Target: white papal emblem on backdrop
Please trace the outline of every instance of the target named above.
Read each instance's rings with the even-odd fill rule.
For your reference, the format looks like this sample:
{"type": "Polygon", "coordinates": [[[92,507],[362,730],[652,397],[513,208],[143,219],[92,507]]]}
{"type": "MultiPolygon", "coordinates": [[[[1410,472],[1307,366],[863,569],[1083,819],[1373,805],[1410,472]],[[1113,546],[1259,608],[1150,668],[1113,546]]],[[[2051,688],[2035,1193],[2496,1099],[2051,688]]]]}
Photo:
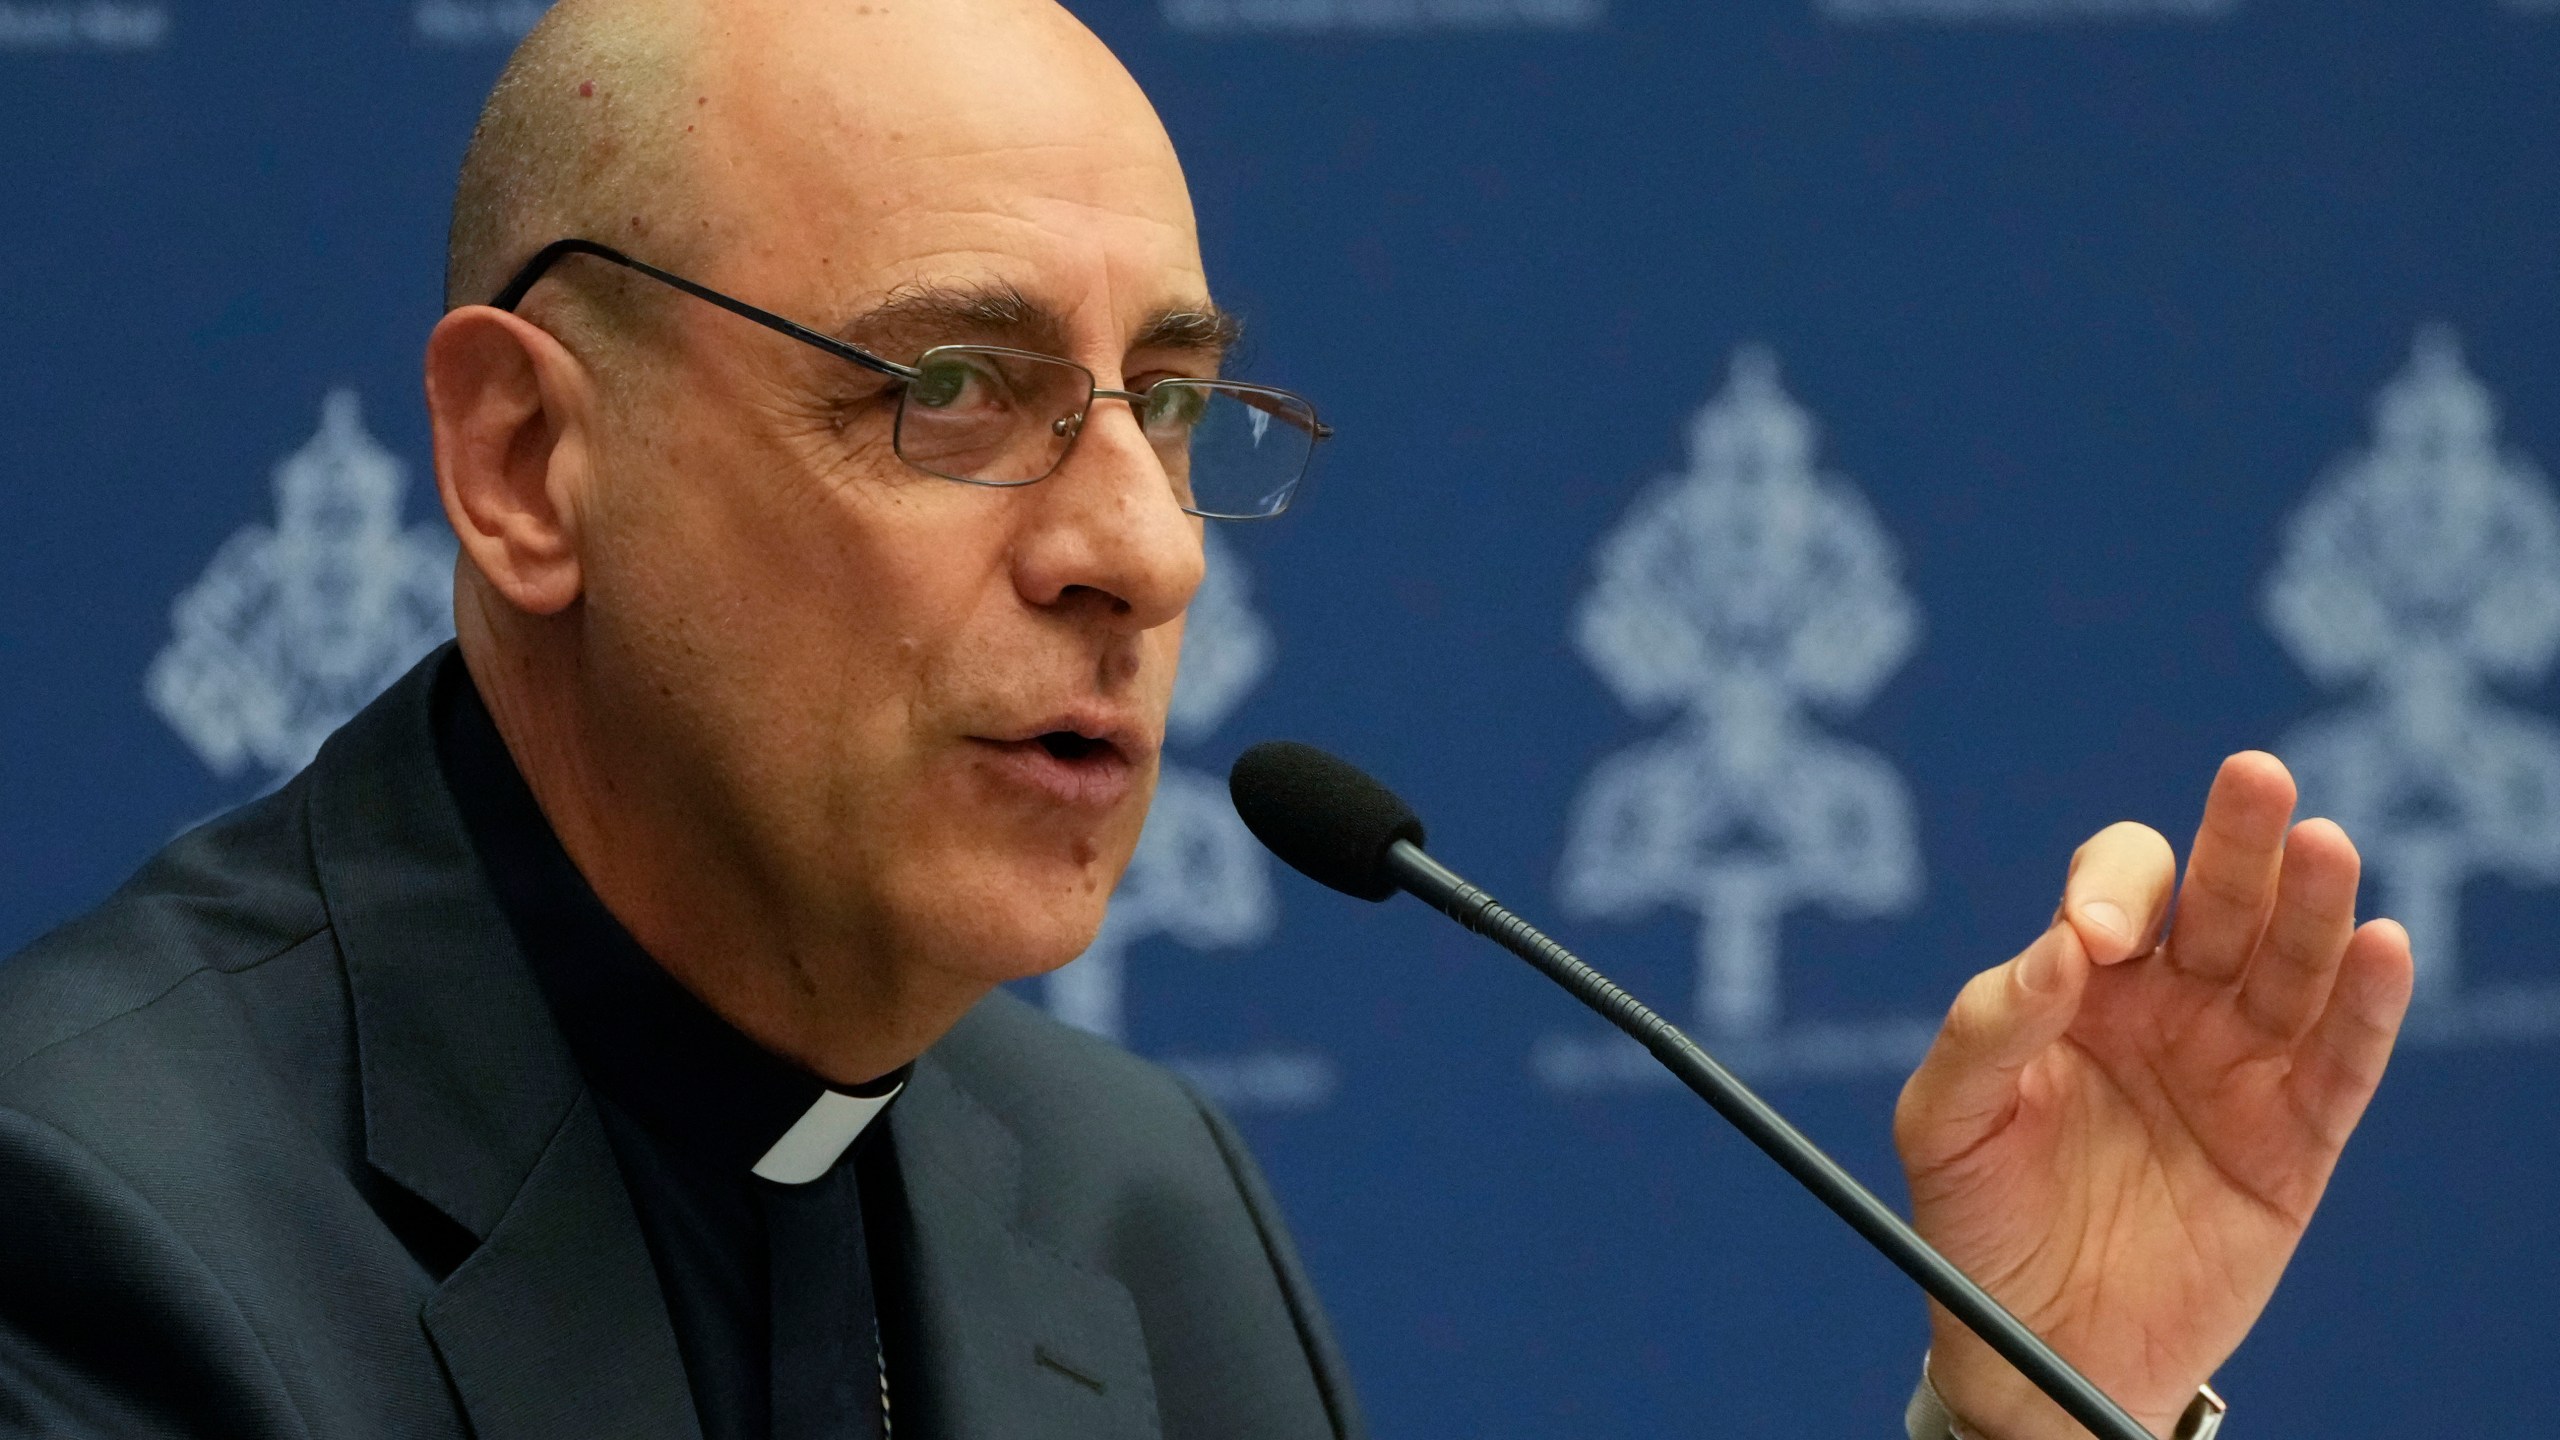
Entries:
{"type": "Polygon", "coordinates": [[[419,40],[444,46],[513,48],[540,22],[549,7],[549,0],[419,0],[412,13],[412,27],[419,40]]]}
{"type": "Polygon", "coordinates": [[[2338,693],[2338,705],[2301,724],[2279,748],[2300,783],[2305,812],[2333,817],[2357,840],[2384,913],[2400,920],[2411,933],[2419,981],[2410,1032],[2423,1039],[2560,1032],[2560,985],[2481,984],[2469,971],[2459,907],[2466,884],[2488,876],[2533,889],[2560,884],[2560,726],[2504,696],[2546,680],[2560,656],[2560,498],[2530,459],[2500,444],[2496,400],[2467,366],[2449,328],[2422,331],[2407,366],[2380,392],[2369,446],[2342,459],[2288,522],[2264,602],[2267,621],[2311,678],[2338,693]]]}
{"type": "MultiPolygon", "coordinates": [[[[1922,1020],[1843,1023],[1792,1018],[1784,1000],[1781,923],[1791,911],[1816,906],[1845,917],[1885,917],[1910,910],[1923,890],[1910,791],[1887,758],[1824,727],[1861,709],[1917,647],[1920,614],[1902,583],[1896,545],[1850,481],[1818,468],[1814,419],[1784,391],[1772,353],[1750,346],[1735,355],[1727,382],[1693,420],[1687,470],[1654,483],[1601,543],[1573,632],[1580,652],[1629,711],[1665,728],[1597,765],[1574,805],[1559,881],[1570,912],[1631,922],[1668,907],[1696,917],[1694,988],[1686,1019],[1731,1062],[1766,1076],[1849,1073],[1910,1063],[1934,1029],[1922,1020]]],[[[1661,1081],[1649,1056],[1614,1037],[1552,1036],[1538,1045],[1533,1065],[1549,1083],[1568,1090],[1661,1081]]]]}
{"type": "Polygon", "coordinates": [[[324,399],[317,433],[274,472],[275,523],[246,525],[219,548],[203,574],[172,605],[173,636],[148,669],[144,690],[151,705],[215,772],[228,778],[249,771],[272,784],[305,766],[326,736],[451,633],[452,537],[440,523],[403,526],[404,466],[365,430],[356,393],[338,389],[324,399]]]}
{"type": "Polygon", "coordinates": [[[153,3],[119,3],[115,0],[69,0],[65,3],[47,3],[43,0],[0,0],[0,52],[144,52],[164,48],[173,26],[169,6],[153,3]]]}
{"type": "MultiPolygon", "coordinates": [[[[1110,1039],[1126,1039],[1129,1004],[1127,980],[1132,947],[1158,936],[1197,952],[1242,948],[1270,939],[1277,927],[1277,909],[1267,854],[1237,817],[1223,780],[1183,762],[1179,753],[1211,738],[1269,672],[1275,647],[1270,629],[1251,604],[1249,572],[1212,525],[1205,535],[1207,571],[1188,611],[1176,686],[1168,718],[1167,750],[1146,827],[1098,936],[1083,956],[1046,979],[1046,1004],[1055,1016],[1110,1039]]],[[[1334,1069],[1327,1057],[1309,1052],[1273,1051],[1237,1055],[1169,1054],[1163,1059],[1225,1105],[1299,1109],[1324,1101],[1334,1090],[1334,1069]]]]}

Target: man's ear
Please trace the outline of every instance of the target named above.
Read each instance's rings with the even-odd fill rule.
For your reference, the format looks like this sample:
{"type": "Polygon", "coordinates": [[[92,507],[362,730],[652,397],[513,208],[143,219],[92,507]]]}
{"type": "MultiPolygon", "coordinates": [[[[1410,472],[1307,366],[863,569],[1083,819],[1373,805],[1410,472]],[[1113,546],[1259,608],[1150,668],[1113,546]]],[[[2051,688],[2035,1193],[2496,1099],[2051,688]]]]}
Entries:
{"type": "Polygon", "coordinates": [[[547,616],[567,608],[581,593],[580,523],[588,480],[594,390],[588,371],[554,336],[516,315],[485,306],[465,306],[445,314],[427,341],[425,376],[439,496],[468,560],[510,604],[527,613],[547,616]]]}

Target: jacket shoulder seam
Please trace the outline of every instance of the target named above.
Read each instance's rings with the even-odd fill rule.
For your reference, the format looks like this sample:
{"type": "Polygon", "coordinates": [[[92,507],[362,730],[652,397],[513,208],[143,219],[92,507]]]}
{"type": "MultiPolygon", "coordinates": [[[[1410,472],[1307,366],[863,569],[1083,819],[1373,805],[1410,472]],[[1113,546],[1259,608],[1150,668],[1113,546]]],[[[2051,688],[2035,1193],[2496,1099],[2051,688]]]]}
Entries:
{"type": "Polygon", "coordinates": [[[0,1067],[0,1081],[6,1081],[24,1067],[53,1052],[76,1043],[109,1026],[150,1009],[193,980],[209,972],[243,975],[298,949],[330,931],[332,925],[324,921],[237,968],[220,968],[199,960],[154,993],[97,1018],[70,1033],[58,1037],[0,1067]]]}

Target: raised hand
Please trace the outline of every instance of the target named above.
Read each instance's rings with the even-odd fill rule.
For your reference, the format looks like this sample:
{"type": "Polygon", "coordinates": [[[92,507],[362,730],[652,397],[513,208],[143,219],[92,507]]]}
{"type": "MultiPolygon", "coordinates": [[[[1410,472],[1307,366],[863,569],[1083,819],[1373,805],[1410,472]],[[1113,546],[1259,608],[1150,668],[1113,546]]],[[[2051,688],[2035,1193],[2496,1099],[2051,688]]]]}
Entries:
{"type": "MultiPolygon", "coordinates": [[[[2383,1072],[2411,991],[2409,939],[2394,921],[2354,924],[2359,857],[2344,831],[2324,819],[2290,825],[2295,786],[2274,756],[2251,752],[2226,760],[2213,784],[2166,943],[2153,943],[2170,908],[2175,859],[2157,831],[2127,822],[2102,831],[2076,852],[2053,926],[2022,954],[1968,982],[1897,1107],[1896,1130],[1919,1231],[2160,1436],[2261,1314],[2383,1072]]],[[[1965,1428],[1995,1440],[2085,1433],[1934,1303],[1930,1372],[1965,1428]]]]}

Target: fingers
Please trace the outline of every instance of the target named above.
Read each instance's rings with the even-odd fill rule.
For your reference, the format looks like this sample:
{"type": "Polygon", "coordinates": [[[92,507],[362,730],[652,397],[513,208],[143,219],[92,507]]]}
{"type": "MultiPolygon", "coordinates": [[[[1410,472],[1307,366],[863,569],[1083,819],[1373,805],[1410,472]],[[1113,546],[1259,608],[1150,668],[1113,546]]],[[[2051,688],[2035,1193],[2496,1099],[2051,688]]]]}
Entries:
{"type": "Polygon", "coordinates": [[[2326,1005],[2307,1040],[2292,1079],[2297,1111],[2331,1149],[2342,1147],[2379,1084],[2411,997],[2413,972],[2408,934],[2393,920],[2375,920],[2356,930],[2347,945],[2326,1005]]]}
{"type": "Polygon", "coordinates": [[[1906,1086],[1897,1114],[1897,1137],[1906,1163],[1918,1171],[1964,1153],[2002,1125],[2015,1110],[2018,1072],[2070,1028],[2093,965],[2115,963],[2149,950],[2170,900],[2175,859],[2164,837],[2145,826],[2125,821],[2101,831],[2075,853],[2055,923],[2011,962],[1975,976],[1960,993],[1929,1053],[1906,1086]]]}
{"type": "Polygon", "coordinates": [[[2072,924],[2057,922],[2014,960],[1974,976],[1959,993],[1931,1049],[1905,1087],[1896,1112],[1896,1139],[1907,1168],[1918,1174],[1962,1155],[2003,1125],[2015,1110],[2018,1071],[2065,1032],[2076,1014],[2091,964],[2072,924]]]}
{"type": "Polygon", "coordinates": [[[2150,827],[2121,821],[2102,830],[2074,855],[2058,920],[2068,920],[2093,964],[2108,965],[2150,951],[2169,903],[2175,871],[2173,854],[2167,840],[2150,827]]]}
{"type": "Polygon", "coordinates": [[[2286,829],[2296,796],[2291,777],[2278,759],[2263,752],[2243,752],[2226,759],[2214,781],[2190,859],[2169,943],[2169,960],[2179,970],[2209,982],[2226,983],[2241,976],[2274,903],[2286,829]]]}
{"type": "Polygon", "coordinates": [[[2307,1032],[2323,1013],[2355,927],[2353,918],[2360,867],[2358,854],[2345,832],[2332,822],[2315,818],[2294,828],[2284,845],[2274,908],[2260,944],[2245,973],[2240,999],[2243,1016],[2272,1039],[2287,1046],[2307,1032]]]}

